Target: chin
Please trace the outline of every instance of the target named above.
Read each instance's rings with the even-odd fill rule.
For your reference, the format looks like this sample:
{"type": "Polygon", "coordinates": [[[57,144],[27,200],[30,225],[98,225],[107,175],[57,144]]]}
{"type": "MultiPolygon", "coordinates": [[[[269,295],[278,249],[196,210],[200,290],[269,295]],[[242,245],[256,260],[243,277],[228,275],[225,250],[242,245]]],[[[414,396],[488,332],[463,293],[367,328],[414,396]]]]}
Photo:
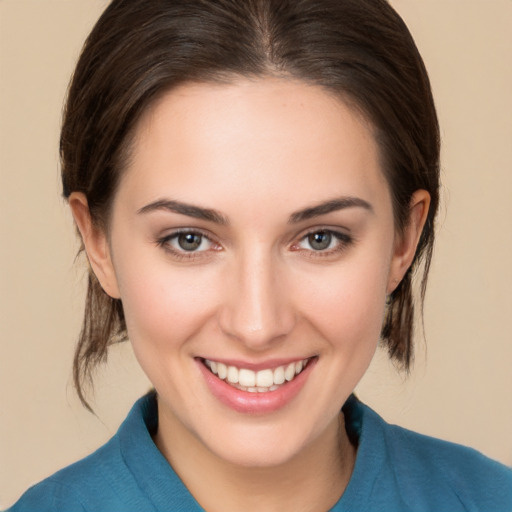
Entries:
{"type": "Polygon", "coordinates": [[[229,441],[223,440],[214,445],[210,446],[210,450],[218,457],[230,464],[243,468],[264,468],[277,467],[290,462],[301,453],[306,443],[302,440],[289,435],[283,428],[280,435],[272,435],[272,432],[261,432],[251,435],[238,435],[234,432],[229,441]]]}
{"type": "Polygon", "coordinates": [[[334,418],[330,421],[324,416],[315,420],[311,415],[308,419],[302,409],[296,414],[287,414],[283,411],[271,417],[231,418],[230,423],[225,417],[216,422],[211,421],[210,426],[216,426],[206,431],[200,427],[195,433],[196,439],[212,453],[215,457],[233,465],[246,468],[266,468],[282,466],[295,460],[311,450],[315,450],[322,442],[324,435],[330,436],[337,431],[338,417],[334,411],[334,418]]]}

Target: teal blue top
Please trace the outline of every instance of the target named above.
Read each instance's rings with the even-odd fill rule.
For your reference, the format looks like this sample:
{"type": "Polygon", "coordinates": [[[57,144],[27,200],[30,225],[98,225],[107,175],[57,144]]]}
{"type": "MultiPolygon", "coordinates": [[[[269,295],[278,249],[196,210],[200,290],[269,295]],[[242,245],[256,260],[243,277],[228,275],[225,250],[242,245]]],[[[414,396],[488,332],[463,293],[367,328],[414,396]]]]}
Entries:
{"type": "MultiPolygon", "coordinates": [[[[420,435],[387,423],[369,408],[352,396],[344,406],[347,430],[352,441],[358,444],[356,464],[348,486],[332,512],[398,512],[402,511],[455,512],[459,511],[512,512],[512,470],[485,457],[472,449],[420,435]]],[[[12,508],[10,512],[69,512],[80,511],[103,512],[183,511],[190,512],[203,510],[192,496],[152,441],[152,435],[157,427],[157,404],[155,394],[151,392],[136,403],[114,437],[90,456],[60,471],[28,490],[12,508]]]]}

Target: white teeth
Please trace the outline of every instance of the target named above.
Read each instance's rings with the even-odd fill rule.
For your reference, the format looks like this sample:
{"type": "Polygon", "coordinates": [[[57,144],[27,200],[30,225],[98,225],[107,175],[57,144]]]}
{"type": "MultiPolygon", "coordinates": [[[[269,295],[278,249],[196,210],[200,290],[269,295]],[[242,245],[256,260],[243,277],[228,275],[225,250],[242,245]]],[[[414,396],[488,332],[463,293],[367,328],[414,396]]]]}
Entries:
{"type": "Polygon", "coordinates": [[[238,368],[234,366],[227,366],[226,364],[209,360],[204,360],[205,365],[222,380],[226,381],[230,384],[239,389],[250,392],[265,392],[274,391],[287,381],[293,380],[307,365],[309,359],[305,359],[300,361],[291,363],[286,366],[280,366],[274,369],[266,369],[256,372],[252,370],[244,368],[238,368]]]}
{"type": "Polygon", "coordinates": [[[273,385],[274,383],[273,375],[273,371],[269,369],[265,369],[267,370],[262,370],[257,372],[256,377],[256,383],[258,387],[269,387],[273,385]]]}
{"type": "Polygon", "coordinates": [[[256,375],[254,371],[247,369],[243,368],[239,370],[239,381],[240,385],[248,387],[254,387],[256,384],[256,375]]]}
{"type": "Polygon", "coordinates": [[[227,368],[225,364],[221,363],[217,363],[217,371],[218,377],[222,380],[224,380],[227,376],[227,368]]]}
{"type": "Polygon", "coordinates": [[[291,381],[294,378],[295,374],[295,363],[291,363],[286,367],[285,372],[285,378],[287,381],[291,381]]]}
{"type": "Polygon", "coordinates": [[[273,380],[275,385],[279,385],[284,383],[285,381],[285,373],[284,366],[283,368],[282,366],[275,369],[273,375],[273,380]]]}
{"type": "Polygon", "coordinates": [[[227,369],[227,378],[228,382],[233,383],[235,384],[239,382],[239,370],[235,367],[230,365],[227,369]]]}

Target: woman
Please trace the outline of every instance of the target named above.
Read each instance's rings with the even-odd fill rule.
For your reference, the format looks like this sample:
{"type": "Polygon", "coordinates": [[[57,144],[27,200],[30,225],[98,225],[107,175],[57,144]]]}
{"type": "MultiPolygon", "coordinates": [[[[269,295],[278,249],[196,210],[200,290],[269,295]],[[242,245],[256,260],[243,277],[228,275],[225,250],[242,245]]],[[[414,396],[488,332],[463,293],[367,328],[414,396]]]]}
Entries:
{"type": "Polygon", "coordinates": [[[137,358],[157,391],[139,400],[115,437],[99,451],[29,490],[13,510],[438,510],[506,510],[512,507],[512,472],[467,449],[420,436],[386,424],[352,395],[382,337],[391,357],[407,369],[412,355],[413,306],[412,275],[423,261],[422,289],[424,293],[432,249],[439,183],[439,132],[427,74],[406,27],[385,1],[156,1],[112,1],[89,37],[71,83],[61,139],[64,188],[91,266],[86,313],[75,361],[75,380],[80,397],[87,404],[81,386],[95,364],[105,358],[109,344],[129,336],[137,358]]]}

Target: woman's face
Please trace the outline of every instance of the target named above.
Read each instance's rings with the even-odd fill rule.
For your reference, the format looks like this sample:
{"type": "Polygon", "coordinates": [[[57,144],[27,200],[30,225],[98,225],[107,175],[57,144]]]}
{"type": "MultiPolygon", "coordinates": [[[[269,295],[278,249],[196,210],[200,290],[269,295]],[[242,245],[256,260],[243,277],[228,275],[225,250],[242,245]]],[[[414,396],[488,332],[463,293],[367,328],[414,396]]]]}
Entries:
{"type": "Polygon", "coordinates": [[[369,125],[358,114],[320,88],[287,79],[238,80],[231,84],[187,84],[167,94],[140,120],[132,155],[114,201],[108,243],[109,259],[97,273],[106,291],[122,300],[129,336],[138,360],[159,394],[160,429],[169,427],[188,436],[205,449],[227,461],[248,466],[274,465],[289,460],[320,438],[336,422],[340,408],[367,369],[378,343],[386,297],[406,269],[405,251],[395,237],[390,194],[379,163],[378,150],[369,125]]]}

